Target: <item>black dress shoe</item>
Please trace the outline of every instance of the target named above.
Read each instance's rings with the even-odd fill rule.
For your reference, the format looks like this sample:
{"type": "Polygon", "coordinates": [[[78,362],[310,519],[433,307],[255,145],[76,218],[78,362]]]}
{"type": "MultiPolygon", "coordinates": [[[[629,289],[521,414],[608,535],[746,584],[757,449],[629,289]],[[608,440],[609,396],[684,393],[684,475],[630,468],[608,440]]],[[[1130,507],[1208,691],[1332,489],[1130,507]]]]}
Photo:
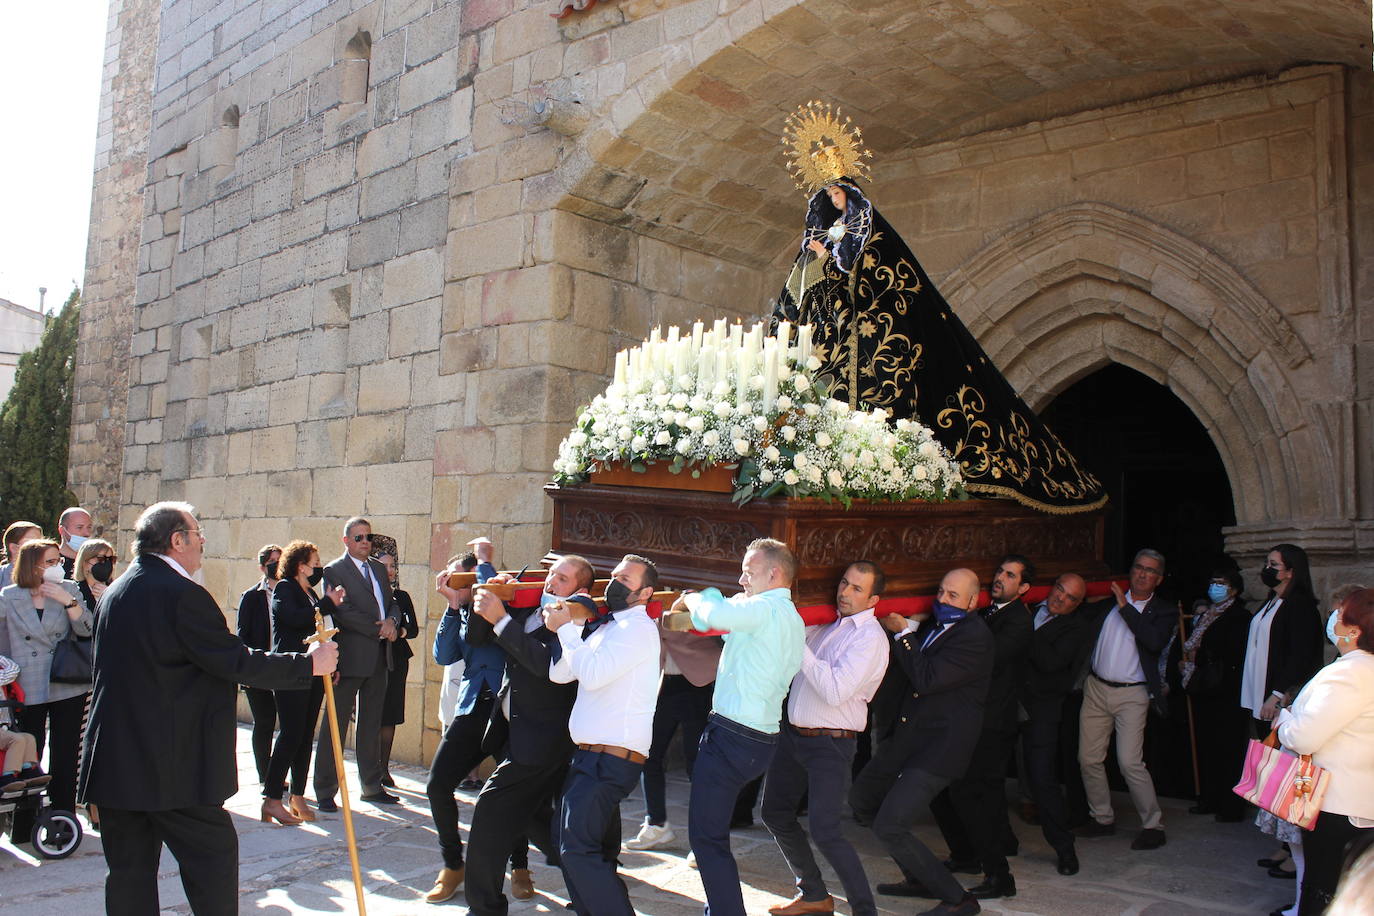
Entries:
{"type": "Polygon", "coordinates": [[[940,903],[928,910],[923,912],[920,916],[972,916],[981,912],[981,906],[977,899],[967,892],[964,897],[957,904],[940,903]]]}
{"type": "Polygon", "coordinates": [[[361,795],[361,800],[372,804],[379,804],[392,805],[400,803],[400,798],[385,791],[381,791],[377,793],[361,795]]]}
{"type": "Polygon", "coordinates": [[[958,859],[952,857],[943,861],[944,866],[953,873],[961,873],[974,875],[982,874],[982,865],[979,859],[958,859]]]}
{"type": "Polygon", "coordinates": [[[1071,876],[1078,873],[1080,869],[1079,861],[1076,856],[1075,852],[1071,851],[1064,854],[1059,854],[1057,862],[1057,870],[1060,875],[1067,876],[1071,876]]]}
{"type": "Polygon", "coordinates": [[[1287,871],[1277,866],[1267,869],[1268,875],[1275,878],[1287,880],[1296,880],[1296,870],[1292,871],[1287,871]]]}
{"type": "Polygon", "coordinates": [[[319,811],[329,813],[334,813],[339,810],[338,806],[333,798],[322,798],[317,802],[316,806],[319,811]]]}
{"type": "Polygon", "coordinates": [[[1274,868],[1289,860],[1287,856],[1280,858],[1264,858],[1258,859],[1256,863],[1258,867],[1266,869],[1274,868]]]}
{"type": "Polygon", "coordinates": [[[381,785],[388,788],[396,788],[396,783],[389,773],[381,778],[381,785]]]}
{"type": "Polygon", "coordinates": [[[1166,836],[1164,830],[1157,828],[1148,828],[1142,830],[1132,842],[1131,849],[1136,850],[1152,850],[1162,847],[1166,842],[1166,836]]]}
{"type": "Polygon", "coordinates": [[[1104,824],[1093,819],[1091,819],[1085,823],[1073,829],[1073,833],[1079,837],[1090,838],[1104,837],[1114,835],[1115,831],[1114,823],[1104,824]]]}
{"type": "Polygon", "coordinates": [[[920,881],[908,879],[900,882],[888,883],[881,883],[875,886],[878,894],[889,896],[910,897],[916,897],[928,899],[935,899],[937,895],[928,890],[920,881]]]}
{"type": "Polygon", "coordinates": [[[967,893],[978,900],[1012,897],[1016,896],[1016,888],[1014,877],[1009,873],[1001,875],[985,877],[984,881],[979,884],[967,889],[967,893]]]}

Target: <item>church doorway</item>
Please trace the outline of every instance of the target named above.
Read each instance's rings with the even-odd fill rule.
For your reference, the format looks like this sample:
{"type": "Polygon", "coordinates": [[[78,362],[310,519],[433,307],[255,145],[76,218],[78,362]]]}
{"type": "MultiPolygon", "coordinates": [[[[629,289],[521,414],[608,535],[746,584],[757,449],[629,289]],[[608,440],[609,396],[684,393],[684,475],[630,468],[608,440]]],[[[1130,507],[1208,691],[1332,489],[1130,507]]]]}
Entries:
{"type": "Polygon", "coordinates": [[[1106,525],[1106,562],[1115,570],[1125,572],[1137,548],[1151,545],[1166,555],[1169,575],[1160,592],[1190,609],[1192,600],[1203,595],[1211,566],[1224,553],[1223,527],[1236,524],[1231,485],[1222,461],[1209,435],[1192,411],[1167,387],[1124,365],[1110,364],[1081,379],[1060,393],[1040,414],[1080,462],[1102,480],[1110,499],[1106,525]]]}

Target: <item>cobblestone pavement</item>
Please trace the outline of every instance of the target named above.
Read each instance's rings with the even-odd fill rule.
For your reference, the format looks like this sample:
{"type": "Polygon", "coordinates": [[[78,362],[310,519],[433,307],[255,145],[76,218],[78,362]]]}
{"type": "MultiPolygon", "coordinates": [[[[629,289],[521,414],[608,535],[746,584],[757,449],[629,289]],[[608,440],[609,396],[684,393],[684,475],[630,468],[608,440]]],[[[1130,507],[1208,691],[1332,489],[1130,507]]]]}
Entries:
{"type": "MultiPolygon", "coordinates": [[[[1262,914],[1291,899],[1293,883],[1268,878],[1253,862],[1273,848],[1250,824],[1222,824],[1186,814],[1186,802],[1164,801],[1169,844],[1154,852],[1131,852],[1135,816],[1124,815],[1116,837],[1079,842],[1083,871],[1072,879],[1056,875],[1053,857],[1038,831],[1013,820],[1021,840],[1021,855],[1011,860],[1020,893],[1013,899],[989,902],[984,911],[1003,914],[1173,916],[1209,913],[1262,914]]],[[[229,801],[241,842],[240,909],[243,914],[341,914],[354,912],[354,900],[341,815],[322,815],[316,824],[289,828],[259,823],[247,729],[239,729],[240,792],[229,801]]],[[[369,915],[465,912],[462,895],[439,908],[422,902],[440,864],[423,788],[425,772],[419,767],[393,766],[404,804],[385,808],[358,802],[354,814],[366,884],[369,915]]],[[[89,833],[75,854],[64,861],[35,859],[31,847],[0,840],[0,912],[32,916],[85,916],[102,912],[104,865],[99,834],[89,833]]],[[[638,912],[647,916],[685,916],[700,913],[704,897],[697,873],[686,865],[685,809],[689,786],[679,771],[669,779],[670,818],[679,836],[672,849],[624,853],[622,870],[638,912]]],[[[777,848],[761,825],[733,834],[750,916],[791,897],[792,886],[777,848]]],[[[537,891],[534,900],[512,903],[512,914],[564,913],[565,894],[561,875],[532,850],[531,859],[537,891]]],[[[873,882],[896,880],[897,872],[868,832],[850,823],[848,833],[859,845],[873,882]]],[[[173,858],[164,854],[159,880],[164,913],[188,913],[173,858]]],[[[633,836],[643,811],[637,792],[623,805],[625,835],[633,836]]],[[[880,913],[919,913],[914,901],[879,897],[880,913]]],[[[932,824],[917,828],[938,853],[944,849],[932,824]]],[[[462,796],[462,823],[469,823],[473,795],[462,796]]],[[[1130,809],[1128,798],[1117,796],[1118,811],[1130,809]]],[[[350,785],[358,785],[350,762],[350,785]]]]}

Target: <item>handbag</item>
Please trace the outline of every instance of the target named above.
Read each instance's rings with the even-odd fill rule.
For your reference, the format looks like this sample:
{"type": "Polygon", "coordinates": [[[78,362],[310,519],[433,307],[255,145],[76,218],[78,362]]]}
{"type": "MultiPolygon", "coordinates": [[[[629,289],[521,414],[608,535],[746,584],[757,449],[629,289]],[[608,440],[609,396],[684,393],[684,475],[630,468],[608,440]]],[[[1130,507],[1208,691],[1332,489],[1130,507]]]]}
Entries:
{"type": "Polygon", "coordinates": [[[82,638],[69,631],[67,635],[54,646],[50,671],[50,681],[54,683],[67,684],[91,684],[93,677],[93,639],[89,637],[82,638]]]}
{"type": "Polygon", "coordinates": [[[1279,747],[1276,729],[1262,741],[1250,739],[1240,781],[1233,789],[1236,794],[1281,819],[1305,829],[1312,829],[1321,811],[1321,805],[1330,782],[1330,772],[1312,763],[1311,755],[1296,755],[1279,747]]]}

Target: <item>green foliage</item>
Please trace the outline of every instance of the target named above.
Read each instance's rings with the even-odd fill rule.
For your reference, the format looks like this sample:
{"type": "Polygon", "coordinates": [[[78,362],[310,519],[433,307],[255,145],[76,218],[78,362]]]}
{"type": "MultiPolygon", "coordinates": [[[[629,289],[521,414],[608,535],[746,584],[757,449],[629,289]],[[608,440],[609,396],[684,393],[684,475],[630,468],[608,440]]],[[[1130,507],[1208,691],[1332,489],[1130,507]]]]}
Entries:
{"type": "Polygon", "coordinates": [[[80,316],[79,289],[74,289],[58,314],[47,316],[40,346],[20,357],[14,386],[0,409],[0,529],[17,519],[28,519],[42,526],[46,535],[56,535],[56,517],[76,500],[66,486],[75,359],[80,316]]]}

